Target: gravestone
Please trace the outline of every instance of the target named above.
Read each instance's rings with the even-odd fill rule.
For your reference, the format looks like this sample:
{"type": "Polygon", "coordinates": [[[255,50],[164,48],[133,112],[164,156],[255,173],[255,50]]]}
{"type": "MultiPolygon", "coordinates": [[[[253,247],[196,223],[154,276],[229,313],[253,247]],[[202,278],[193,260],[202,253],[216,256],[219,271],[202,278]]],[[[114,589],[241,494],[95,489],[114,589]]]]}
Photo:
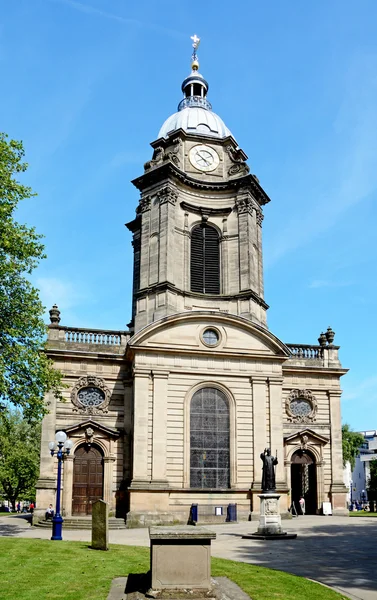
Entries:
{"type": "Polygon", "coordinates": [[[108,516],[109,511],[108,507],[108,503],[102,500],[99,500],[92,504],[92,542],[91,546],[93,549],[108,550],[109,536],[108,516]]]}

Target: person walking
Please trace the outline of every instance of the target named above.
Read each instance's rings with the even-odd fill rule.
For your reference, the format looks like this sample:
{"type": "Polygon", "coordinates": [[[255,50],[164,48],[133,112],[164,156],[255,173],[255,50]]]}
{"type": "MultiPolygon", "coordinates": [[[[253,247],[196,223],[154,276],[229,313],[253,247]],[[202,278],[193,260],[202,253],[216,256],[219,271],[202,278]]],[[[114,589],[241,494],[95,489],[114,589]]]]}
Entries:
{"type": "Polygon", "coordinates": [[[305,515],[305,500],[302,495],[299,500],[299,502],[302,516],[303,515],[305,515]]]}

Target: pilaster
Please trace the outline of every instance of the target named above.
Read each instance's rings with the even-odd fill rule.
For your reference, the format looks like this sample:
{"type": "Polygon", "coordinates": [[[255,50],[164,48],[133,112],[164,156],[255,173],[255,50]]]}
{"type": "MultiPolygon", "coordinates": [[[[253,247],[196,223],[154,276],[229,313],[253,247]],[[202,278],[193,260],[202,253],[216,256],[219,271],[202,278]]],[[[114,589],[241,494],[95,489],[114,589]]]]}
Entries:
{"type": "Polygon", "coordinates": [[[103,500],[108,503],[109,509],[110,512],[115,510],[114,502],[113,485],[113,468],[115,460],[115,457],[111,456],[103,457],[104,471],[104,479],[103,500]]]}
{"type": "Polygon", "coordinates": [[[331,470],[332,476],[330,489],[333,512],[333,514],[343,515],[348,515],[348,511],[346,506],[347,498],[347,489],[343,481],[342,437],[341,426],[341,415],[340,406],[341,390],[329,390],[328,392],[330,411],[331,450],[331,470]]]}
{"type": "Polygon", "coordinates": [[[163,484],[166,488],[167,474],[167,469],[166,462],[167,452],[166,448],[167,440],[167,397],[169,372],[157,371],[153,371],[152,375],[153,379],[153,427],[152,450],[152,483],[159,484],[163,484]]]}
{"type": "Polygon", "coordinates": [[[64,457],[63,468],[63,481],[62,504],[62,512],[63,516],[68,517],[72,516],[72,505],[73,483],[73,475],[74,455],[69,455],[64,457]]]}
{"type": "Polygon", "coordinates": [[[177,191],[170,186],[166,185],[156,194],[159,201],[159,221],[160,225],[159,234],[159,283],[167,281],[174,285],[174,262],[175,258],[173,250],[174,246],[175,209],[176,202],[178,197],[177,191]]]}
{"type": "Polygon", "coordinates": [[[149,283],[149,254],[150,232],[150,211],[151,199],[149,196],[141,197],[138,209],[141,214],[141,234],[140,257],[140,289],[148,288],[149,283]]]}
{"type": "Polygon", "coordinates": [[[267,435],[266,426],[266,376],[253,376],[250,378],[252,385],[253,426],[253,453],[254,457],[253,476],[253,488],[261,489],[262,474],[261,461],[258,460],[260,455],[264,450],[266,446],[267,435]]]}
{"type": "Polygon", "coordinates": [[[270,399],[270,429],[271,453],[274,454],[277,452],[278,459],[278,463],[276,467],[276,483],[279,489],[282,485],[285,489],[287,487],[284,464],[284,446],[283,442],[284,438],[283,434],[282,411],[282,390],[283,378],[279,377],[269,377],[268,380],[270,399]]]}
{"type": "Polygon", "coordinates": [[[150,370],[135,369],[134,374],[134,430],[133,453],[133,475],[131,487],[137,483],[148,483],[150,480],[148,465],[148,404],[149,396],[150,370]]]}

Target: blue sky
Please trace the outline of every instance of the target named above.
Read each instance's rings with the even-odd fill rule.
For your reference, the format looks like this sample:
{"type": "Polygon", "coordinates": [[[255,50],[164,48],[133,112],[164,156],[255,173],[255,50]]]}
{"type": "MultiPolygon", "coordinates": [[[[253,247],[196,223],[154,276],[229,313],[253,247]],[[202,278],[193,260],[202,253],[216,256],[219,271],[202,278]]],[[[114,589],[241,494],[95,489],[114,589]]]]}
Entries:
{"type": "Polygon", "coordinates": [[[164,120],[174,112],[181,97],[180,84],[190,71],[191,37],[196,32],[202,39],[199,55],[201,71],[210,84],[209,99],[250,159],[248,163],[273,201],[266,207],[264,223],[265,297],[270,306],[268,317],[270,330],[287,343],[316,343],[319,333],[332,325],[343,365],[351,370],[343,379],[343,420],[358,430],[377,428],[376,312],[377,84],[377,5],[374,0],[337,0],[306,3],[296,0],[262,2],[241,0],[236,5],[221,0],[202,2],[103,0],[10,0],[3,2],[0,17],[0,61],[3,91],[0,97],[1,129],[25,144],[29,169],[25,180],[39,193],[37,198],[27,201],[19,210],[19,220],[32,224],[44,235],[48,257],[33,276],[48,309],[56,301],[62,312],[62,325],[124,329],[130,318],[132,255],[130,235],[123,225],[133,218],[139,194],[129,181],[142,173],[143,163],[151,157],[150,142],[155,139],[164,120]]]}

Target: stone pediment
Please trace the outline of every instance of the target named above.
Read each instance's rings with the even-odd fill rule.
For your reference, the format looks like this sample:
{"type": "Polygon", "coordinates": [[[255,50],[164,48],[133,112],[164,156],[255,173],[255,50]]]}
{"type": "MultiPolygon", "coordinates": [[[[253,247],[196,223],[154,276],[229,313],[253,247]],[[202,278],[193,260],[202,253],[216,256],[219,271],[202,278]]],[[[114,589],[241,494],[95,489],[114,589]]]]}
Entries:
{"type": "Polygon", "coordinates": [[[94,432],[99,431],[107,436],[115,439],[119,437],[121,433],[120,431],[105,426],[97,422],[90,419],[86,419],[86,420],[66,428],[65,427],[65,431],[67,435],[81,431],[85,431],[88,429],[92,429],[94,432]]]}
{"type": "Polygon", "coordinates": [[[155,322],[142,329],[130,339],[128,347],[132,351],[142,350],[174,351],[222,354],[230,354],[260,357],[280,357],[283,362],[290,355],[289,350],[282,342],[267,329],[247,319],[219,311],[192,310],[192,311],[170,316],[155,322]],[[209,329],[213,335],[213,343],[207,342],[206,333],[209,329]]]}
{"type": "Polygon", "coordinates": [[[304,448],[308,443],[313,444],[313,443],[318,444],[325,445],[330,441],[328,437],[318,434],[310,429],[306,428],[305,429],[290,435],[284,438],[285,444],[298,443],[304,448]]]}

